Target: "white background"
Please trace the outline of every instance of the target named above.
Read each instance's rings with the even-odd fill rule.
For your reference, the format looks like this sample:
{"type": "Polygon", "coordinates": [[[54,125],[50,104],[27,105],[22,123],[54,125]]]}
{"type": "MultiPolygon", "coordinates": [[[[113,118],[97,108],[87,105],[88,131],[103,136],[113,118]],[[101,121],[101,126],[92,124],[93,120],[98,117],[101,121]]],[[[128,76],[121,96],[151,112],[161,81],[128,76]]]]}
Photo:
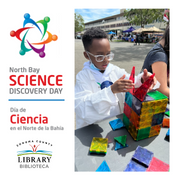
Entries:
{"type": "MultiPolygon", "coordinates": [[[[133,8],[171,8],[171,99],[171,120],[170,173],[158,173],[158,178],[169,179],[173,174],[178,172],[179,168],[176,163],[179,161],[179,118],[178,114],[179,100],[179,61],[179,14],[179,8],[169,2],[166,5],[164,1],[128,1],[124,2],[116,0],[112,2],[106,1],[64,1],[56,0],[24,1],[20,0],[14,1],[5,1],[0,3],[0,60],[1,64],[0,69],[0,80],[1,84],[0,91],[0,124],[0,179],[29,179],[33,180],[40,179],[65,179],[69,178],[80,179],[94,179],[101,178],[105,179],[116,178],[137,179],[142,178],[151,179],[157,175],[153,173],[129,173],[87,173],[89,172],[81,173],[74,172],[74,9],[79,8],[133,8]],[[40,68],[40,74],[46,74],[63,75],[63,90],[61,95],[28,95],[24,96],[20,95],[9,95],[9,77],[11,73],[9,73],[9,67],[31,67],[40,68]],[[24,14],[28,12],[35,21],[40,20],[47,16],[51,19],[48,25],[48,31],[58,36],[58,40],[47,44],[45,51],[46,55],[45,58],[41,58],[35,53],[31,51],[23,56],[19,56],[20,45],[20,41],[10,35],[11,30],[16,30],[23,27],[24,14]],[[49,169],[20,169],[17,162],[16,150],[17,152],[16,144],[31,139],[43,140],[53,144],[53,154],[51,163],[49,169]],[[49,118],[49,125],[61,126],[65,127],[64,131],[11,131],[10,114],[11,116],[10,107],[22,108],[26,108],[24,115],[28,115],[35,116],[41,114],[49,118]],[[50,98],[65,99],[65,101],[59,102],[8,102],[9,98],[50,98]]],[[[27,73],[18,73],[21,74],[29,74],[27,73]]],[[[18,114],[23,115],[23,113],[18,114]]]]}

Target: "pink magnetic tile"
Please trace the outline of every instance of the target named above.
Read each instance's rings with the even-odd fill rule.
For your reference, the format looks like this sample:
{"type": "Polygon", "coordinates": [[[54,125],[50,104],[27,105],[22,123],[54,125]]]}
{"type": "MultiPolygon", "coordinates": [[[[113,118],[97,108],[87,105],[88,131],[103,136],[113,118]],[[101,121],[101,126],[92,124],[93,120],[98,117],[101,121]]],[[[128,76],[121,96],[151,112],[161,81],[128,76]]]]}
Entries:
{"type": "Polygon", "coordinates": [[[169,164],[167,164],[160,160],[154,157],[153,158],[147,170],[145,171],[154,172],[156,171],[157,172],[169,171],[169,164]]]}

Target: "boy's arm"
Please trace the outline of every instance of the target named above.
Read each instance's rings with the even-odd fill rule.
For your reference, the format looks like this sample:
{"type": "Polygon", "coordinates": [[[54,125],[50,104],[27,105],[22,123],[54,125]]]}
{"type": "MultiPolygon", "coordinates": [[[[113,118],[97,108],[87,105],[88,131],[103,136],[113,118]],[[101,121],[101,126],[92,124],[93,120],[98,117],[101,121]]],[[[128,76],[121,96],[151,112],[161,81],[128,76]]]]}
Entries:
{"type": "Polygon", "coordinates": [[[111,88],[112,87],[104,88],[103,90],[95,92],[93,92],[91,82],[87,82],[89,81],[85,76],[84,78],[83,76],[76,79],[75,94],[75,111],[77,115],[78,113],[78,117],[85,121],[86,123],[91,124],[103,119],[110,115],[110,110],[112,106],[117,106],[118,104],[118,98],[112,93],[111,88]]]}

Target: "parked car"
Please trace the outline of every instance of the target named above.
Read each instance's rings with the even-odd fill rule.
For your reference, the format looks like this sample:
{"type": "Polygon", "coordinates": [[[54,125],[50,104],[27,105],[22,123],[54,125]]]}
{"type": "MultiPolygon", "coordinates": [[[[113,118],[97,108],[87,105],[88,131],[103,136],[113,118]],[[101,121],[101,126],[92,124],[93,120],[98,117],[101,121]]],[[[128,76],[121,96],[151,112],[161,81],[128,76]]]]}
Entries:
{"type": "Polygon", "coordinates": [[[77,34],[76,39],[81,39],[81,35],[79,34],[77,34]]]}

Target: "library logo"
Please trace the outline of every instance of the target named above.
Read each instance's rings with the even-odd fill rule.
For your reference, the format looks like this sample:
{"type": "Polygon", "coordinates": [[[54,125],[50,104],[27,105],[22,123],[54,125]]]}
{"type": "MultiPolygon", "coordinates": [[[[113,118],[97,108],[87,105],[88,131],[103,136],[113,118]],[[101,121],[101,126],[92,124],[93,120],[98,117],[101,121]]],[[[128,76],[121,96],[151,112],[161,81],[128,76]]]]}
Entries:
{"type": "Polygon", "coordinates": [[[44,141],[39,140],[33,141],[35,140],[28,140],[30,141],[26,141],[19,143],[16,145],[18,149],[17,150],[17,161],[19,165],[20,168],[49,168],[49,165],[51,161],[52,155],[52,144],[44,141]]]}
{"type": "Polygon", "coordinates": [[[55,41],[59,38],[58,37],[57,35],[52,35],[48,30],[47,32],[48,26],[49,21],[50,23],[50,19],[48,16],[43,19],[36,22],[31,18],[30,19],[30,14],[26,13],[24,16],[23,28],[21,28],[16,31],[12,30],[10,33],[11,38],[12,37],[16,37],[18,40],[22,41],[21,42],[20,46],[21,48],[19,52],[20,55],[25,55],[25,53],[30,51],[32,50],[36,53],[42,58],[45,57],[45,45],[51,42],[51,41],[55,41]],[[36,38],[38,42],[34,43],[28,41],[27,34],[35,28],[38,30],[36,31],[35,31],[38,35],[36,36],[34,34],[33,37],[37,37],[38,38],[36,38]],[[25,26],[28,24],[30,24],[33,26],[29,27],[25,26]],[[45,40],[42,38],[46,37],[46,39],[45,40]],[[41,36],[38,36],[40,32],[41,36]],[[22,40],[21,38],[20,36],[22,36],[22,40]]]}

